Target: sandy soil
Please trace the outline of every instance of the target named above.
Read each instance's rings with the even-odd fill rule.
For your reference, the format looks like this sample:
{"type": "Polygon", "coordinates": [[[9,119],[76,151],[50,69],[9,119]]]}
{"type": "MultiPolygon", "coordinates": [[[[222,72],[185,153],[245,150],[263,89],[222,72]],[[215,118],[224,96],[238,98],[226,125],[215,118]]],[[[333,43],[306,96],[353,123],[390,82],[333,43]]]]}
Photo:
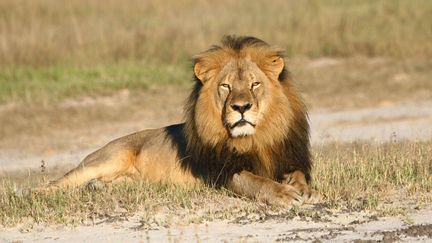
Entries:
{"type": "Polygon", "coordinates": [[[432,102],[422,102],[416,103],[408,102],[399,104],[390,104],[380,107],[373,107],[354,110],[348,110],[332,112],[320,111],[312,111],[310,115],[312,143],[317,144],[332,141],[343,141],[366,140],[370,142],[383,142],[401,140],[429,140],[432,136],[432,102]]]}
{"type": "MultiPolygon", "coordinates": [[[[118,242],[131,241],[160,242],[170,241],[181,242],[195,241],[200,242],[266,242],[271,241],[282,242],[286,241],[333,242],[353,241],[358,242],[368,241],[393,242],[432,242],[432,208],[413,209],[409,215],[396,217],[379,217],[371,212],[328,212],[318,219],[302,217],[286,220],[261,220],[256,221],[240,220],[233,222],[212,222],[195,225],[178,226],[148,230],[141,227],[139,214],[121,221],[111,222],[100,221],[94,224],[75,227],[36,225],[21,225],[14,228],[0,228],[0,242],[50,242],[54,241],[69,242],[118,242]]],[[[48,167],[62,166],[66,168],[78,163],[85,155],[112,139],[131,132],[150,127],[155,127],[181,120],[181,110],[178,106],[178,100],[169,102],[158,112],[143,107],[155,101],[150,98],[140,102],[143,108],[130,113],[122,119],[108,122],[101,120],[71,129],[57,129],[43,136],[37,132],[13,136],[5,136],[0,143],[0,173],[9,172],[19,169],[39,169],[42,159],[48,167]],[[17,149],[19,144],[28,144],[17,149]]],[[[396,104],[386,104],[380,107],[372,107],[355,110],[328,111],[321,109],[313,109],[310,113],[312,144],[318,144],[336,141],[351,141],[360,139],[379,143],[389,141],[406,139],[411,140],[426,140],[432,138],[432,100],[414,103],[407,102],[396,104]]],[[[111,107],[103,100],[85,101],[70,101],[60,104],[67,107],[94,106],[111,107]]],[[[10,112],[13,107],[1,107],[0,115],[10,112]]],[[[118,106],[117,101],[111,106],[118,106]]]]}
{"type": "Polygon", "coordinates": [[[404,217],[379,217],[369,212],[353,212],[349,213],[339,212],[329,212],[324,216],[317,219],[302,217],[286,220],[264,220],[260,222],[250,222],[246,220],[233,222],[228,221],[212,222],[182,226],[176,226],[165,228],[143,229],[138,215],[131,217],[126,220],[108,223],[104,222],[97,222],[93,225],[75,227],[35,225],[0,230],[0,241],[9,242],[95,242],[99,241],[106,242],[189,242],[193,241],[198,242],[285,242],[289,241],[298,242],[432,242],[432,208],[417,211],[404,217]]]}

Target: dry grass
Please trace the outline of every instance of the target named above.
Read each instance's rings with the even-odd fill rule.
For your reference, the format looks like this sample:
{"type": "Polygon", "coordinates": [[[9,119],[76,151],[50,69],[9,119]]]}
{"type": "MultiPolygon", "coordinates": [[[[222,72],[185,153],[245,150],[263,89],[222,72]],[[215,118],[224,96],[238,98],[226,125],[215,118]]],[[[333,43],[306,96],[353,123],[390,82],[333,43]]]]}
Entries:
{"type": "Polygon", "coordinates": [[[430,26],[432,19],[432,2],[425,0],[406,1],[402,0],[386,1],[345,1],[333,0],[324,2],[319,0],[301,1],[290,0],[262,1],[202,1],[182,0],[178,1],[136,0],[120,1],[111,0],[103,2],[82,0],[63,2],[52,0],[5,0],[0,2],[0,66],[70,64],[96,64],[139,60],[148,63],[182,63],[199,50],[204,50],[221,38],[225,34],[247,34],[261,37],[286,49],[289,56],[352,56],[356,55],[377,56],[387,56],[401,58],[428,58],[432,56],[432,30],[430,26]]]}
{"type": "MultiPolygon", "coordinates": [[[[264,220],[268,218],[288,218],[298,215],[318,217],[323,212],[318,209],[299,209],[277,208],[257,203],[252,200],[235,198],[232,194],[224,190],[217,190],[204,187],[186,188],[170,185],[151,184],[145,181],[104,187],[94,191],[87,188],[45,194],[31,193],[22,195],[19,188],[37,184],[60,173],[58,169],[45,172],[34,172],[33,177],[22,184],[23,175],[13,174],[4,176],[0,185],[0,220],[1,224],[10,226],[29,219],[38,222],[76,224],[90,224],[103,220],[129,217],[137,212],[142,217],[143,227],[164,226],[179,222],[184,223],[210,221],[220,219],[237,220],[264,220]]],[[[315,165],[314,176],[314,187],[324,194],[326,198],[322,208],[344,208],[350,210],[360,210],[369,209],[381,212],[401,213],[405,209],[432,203],[432,142],[404,142],[379,145],[370,145],[362,143],[346,144],[333,144],[314,148],[315,165]],[[394,200],[397,196],[405,198],[405,202],[385,204],[387,200],[394,200]]]]}
{"type": "MultiPolygon", "coordinates": [[[[366,206],[373,209],[386,199],[391,199],[394,195],[408,193],[405,199],[406,203],[424,193],[426,202],[431,202],[432,198],[432,151],[431,142],[402,142],[400,143],[377,144],[373,145],[365,143],[341,144],[333,144],[325,145],[319,149],[315,150],[315,184],[319,191],[324,192],[329,203],[337,205],[341,202],[346,202],[353,207],[360,206],[360,208],[366,206]],[[364,205],[357,205],[360,201],[364,205]]],[[[398,206],[397,203],[393,206],[398,206]]]]}

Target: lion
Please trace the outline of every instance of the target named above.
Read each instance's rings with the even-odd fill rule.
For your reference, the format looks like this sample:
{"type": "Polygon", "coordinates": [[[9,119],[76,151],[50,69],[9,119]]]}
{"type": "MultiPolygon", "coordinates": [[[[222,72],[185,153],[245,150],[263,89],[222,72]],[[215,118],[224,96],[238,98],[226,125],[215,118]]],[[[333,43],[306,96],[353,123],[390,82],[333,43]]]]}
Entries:
{"type": "Polygon", "coordinates": [[[165,182],[184,185],[204,184],[213,187],[224,187],[239,195],[270,204],[292,205],[307,202],[314,193],[309,187],[312,165],[310,155],[309,128],[307,111],[298,91],[294,88],[285,64],[282,50],[272,46],[255,37],[245,37],[227,36],[222,39],[222,44],[213,46],[208,50],[196,56],[193,61],[194,86],[184,108],[185,116],[184,123],[176,124],[161,128],[141,131],[116,139],[89,155],[75,168],[50,184],[49,188],[75,187],[95,180],[110,182],[143,178],[155,182],[165,182]]]}

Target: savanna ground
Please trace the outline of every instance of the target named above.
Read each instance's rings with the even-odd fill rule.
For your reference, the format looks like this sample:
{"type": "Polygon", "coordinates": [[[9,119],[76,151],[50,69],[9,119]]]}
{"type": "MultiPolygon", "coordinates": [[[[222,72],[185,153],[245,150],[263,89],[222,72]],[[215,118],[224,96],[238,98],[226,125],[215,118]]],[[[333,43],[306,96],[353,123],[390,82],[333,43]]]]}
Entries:
{"type": "Polygon", "coordinates": [[[295,1],[219,1],[217,5],[210,1],[132,1],[71,1],[18,1],[6,0],[0,2],[0,222],[0,241],[125,241],[306,241],[429,241],[432,237],[432,118],[432,3],[428,1],[295,1]],[[116,137],[146,128],[162,126],[182,120],[182,104],[191,85],[191,56],[217,42],[222,35],[231,33],[254,35],[286,49],[288,66],[310,109],[314,160],[313,187],[323,193],[324,199],[319,205],[296,208],[279,208],[236,197],[227,191],[204,188],[185,188],[141,182],[85,188],[48,194],[28,193],[27,188],[43,184],[67,171],[88,153],[116,137]]]}

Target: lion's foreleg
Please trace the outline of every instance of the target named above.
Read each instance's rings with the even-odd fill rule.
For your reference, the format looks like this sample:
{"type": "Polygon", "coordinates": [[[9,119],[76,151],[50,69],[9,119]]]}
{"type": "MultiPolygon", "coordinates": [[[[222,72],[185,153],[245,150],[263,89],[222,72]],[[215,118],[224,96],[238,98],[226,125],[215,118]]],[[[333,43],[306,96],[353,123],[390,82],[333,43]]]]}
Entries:
{"type": "Polygon", "coordinates": [[[282,184],[267,178],[255,175],[253,173],[246,171],[241,172],[233,175],[232,179],[228,183],[228,188],[237,194],[251,198],[254,198],[260,201],[265,202],[270,204],[285,205],[302,204],[302,197],[299,190],[297,190],[294,186],[286,184],[282,184]]]}

